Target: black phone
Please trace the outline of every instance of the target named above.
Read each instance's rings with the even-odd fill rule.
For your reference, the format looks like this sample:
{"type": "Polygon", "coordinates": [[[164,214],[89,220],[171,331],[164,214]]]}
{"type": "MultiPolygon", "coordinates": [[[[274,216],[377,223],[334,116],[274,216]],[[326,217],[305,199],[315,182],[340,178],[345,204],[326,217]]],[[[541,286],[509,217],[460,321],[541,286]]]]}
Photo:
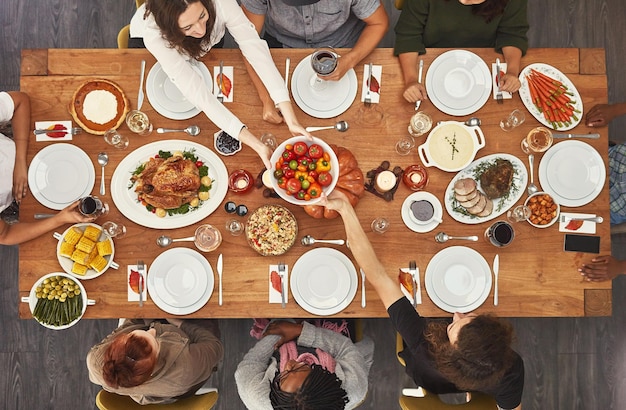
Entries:
{"type": "Polygon", "coordinates": [[[583,235],[565,234],[564,245],[564,251],[576,252],[593,253],[598,254],[600,251],[600,236],[583,235]]]}

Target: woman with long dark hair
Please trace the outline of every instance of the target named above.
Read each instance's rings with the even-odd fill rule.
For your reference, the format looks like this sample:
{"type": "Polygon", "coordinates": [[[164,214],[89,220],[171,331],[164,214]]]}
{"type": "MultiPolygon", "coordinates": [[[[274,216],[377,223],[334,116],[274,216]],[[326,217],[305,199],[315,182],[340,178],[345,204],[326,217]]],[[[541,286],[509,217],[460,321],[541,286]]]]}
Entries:
{"type": "Polygon", "coordinates": [[[527,19],[527,0],[406,0],[395,29],[396,37],[394,52],[399,57],[405,84],[404,98],[411,103],[426,98],[426,91],[423,85],[418,83],[418,74],[417,67],[418,55],[426,53],[426,48],[454,48],[491,47],[502,54],[507,65],[507,70],[501,81],[500,87],[502,91],[515,92],[522,86],[518,78],[521,58],[526,53],[528,46],[527,32],[529,27],[527,19]]]}
{"type": "Polygon", "coordinates": [[[406,363],[406,373],[421,387],[434,394],[455,393],[466,391],[479,391],[494,396],[500,409],[511,409],[520,410],[524,383],[524,367],[522,358],[511,348],[513,333],[511,325],[490,315],[463,314],[455,313],[451,323],[422,318],[401,291],[397,283],[385,271],[365,233],[351,204],[343,194],[335,190],[329,198],[323,196],[321,204],[338,212],[342,217],[350,247],[358,265],[364,269],[368,282],[372,284],[386,308],[395,328],[404,340],[405,348],[401,354],[406,363]]]}
{"type": "Polygon", "coordinates": [[[216,98],[206,86],[202,78],[192,67],[192,63],[209,52],[211,48],[221,41],[227,28],[238,44],[244,56],[257,73],[284,117],[285,122],[293,135],[303,135],[310,136],[299,123],[289,100],[289,94],[284,82],[273,61],[266,42],[260,39],[257,32],[235,0],[146,0],[145,4],[139,8],[131,21],[130,33],[132,38],[142,38],[147,49],[155,56],[168,76],[186,98],[205,113],[213,123],[230,135],[248,145],[258,153],[267,168],[272,168],[269,159],[271,151],[253,135],[244,124],[222,104],[216,98]]]}

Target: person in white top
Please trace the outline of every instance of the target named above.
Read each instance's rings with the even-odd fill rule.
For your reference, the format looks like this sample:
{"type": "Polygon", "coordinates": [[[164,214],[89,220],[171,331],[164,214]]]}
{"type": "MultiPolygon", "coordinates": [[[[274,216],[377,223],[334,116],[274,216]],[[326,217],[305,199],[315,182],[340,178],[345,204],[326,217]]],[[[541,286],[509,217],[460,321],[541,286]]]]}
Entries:
{"type": "Polygon", "coordinates": [[[221,40],[227,28],[238,44],[246,60],[251,64],[280,110],[291,133],[311,137],[298,122],[291,104],[286,86],[273,61],[266,42],[260,39],[254,25],[248,20],[235,0],[147,0],[145,4],[138,9],[131,21],[130,38],[142,38],[146,47],[154,56],[170,79],[187,99],[206,114],[218,127],[256,151],[268,169],[271,169],[270,150],[246,128],[244,124],[222,104],[217,99],[206,86],[201,76],[193,69],[192,64],[206,53],[221,40]]]}

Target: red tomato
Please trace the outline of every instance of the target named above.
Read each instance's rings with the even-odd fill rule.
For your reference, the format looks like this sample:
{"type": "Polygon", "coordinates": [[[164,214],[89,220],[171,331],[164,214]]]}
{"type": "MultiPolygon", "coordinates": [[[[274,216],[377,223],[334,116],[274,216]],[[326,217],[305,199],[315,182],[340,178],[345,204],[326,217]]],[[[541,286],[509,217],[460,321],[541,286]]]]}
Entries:
{"type": "Polygon", "coordinates": [[[321,186],[327,186],[331,184],[332,180],[332,176],[329,172],[323,171],[324,172],[320,172],[318,176],[317,181],[321,186]]]}
{"type": "Polygon", "coordinates": [[[314,159],[320,158],[322,157],[324,152],[321,146],[317,144],[313,144],[309,147],[308,151],[310,157],[314,159]]]}
{"type": "Polygon", "coordinates": [[[195,163],[196,167],[198,167],[198,168],[202,166],[203,164],[203,162],[199,160],[198,159],[195,163]]]}
{"type": "Polygon", "coordinates": [[[298,156],[302,156],[306,154],[308,150],[308,146],[305,142],[299,141],[301,142],[296,142],[293,147],[293,152],[298,156]]]}
{"type": "Polygon", "coordinates": [[[286,185],[286,189],[288,193],[292,195],[297,193],[301,188],[301,182],[296,178],[292,178],[287,181],[286,185]]]}

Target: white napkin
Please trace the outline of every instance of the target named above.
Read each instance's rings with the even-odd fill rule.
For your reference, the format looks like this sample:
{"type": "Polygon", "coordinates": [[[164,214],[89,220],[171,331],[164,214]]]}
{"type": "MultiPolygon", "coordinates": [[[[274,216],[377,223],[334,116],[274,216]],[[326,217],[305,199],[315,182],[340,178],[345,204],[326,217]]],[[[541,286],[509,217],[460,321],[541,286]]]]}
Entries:
{"type": "MultiPolygon", "coordinates": [[[[36,141],[65,141],[72,140],[73,135],[69,132],[72,128],[72,121],[36,121],[35,124],[35,129],[46,129],[50,127],[54,127],[54,125],[59,124],[65,127],[65,131],[68,131],[64,136],[56,138],[50,137],[46,134],[40,134],[36,135],[36,141]]],[[[51,132],[55,132],[52,129],[51,132]]]]}
{"type": "MultiPolygon", "coordinates": [[[[413,297],[407,289],[401,283],[399,284],[400,288],[400,289],[407,299],[413,304],[413,297]]],[[[403,273],[404,272],[410,273],[409,269],[407,268],[402,268],[400,269],[403,273]]],[[[415,286],[415,283],[412,285],[415,286]]]]}
{"type": "MultiPolygon", "coordinates": [[[[225,78],[225,83],[227,79],[231,81],[230,82],[231,88],[227,95],[226,93],[222,93],[224,97],[223,102],[233,102],[234,88],[233,66],[223,66],[223,74],[225,78]]],[[[215,66],[213,72],[213,82],[214,86],[213,89],[213,93],[217,96],[219,90],[218,86],[219,66],[215,66]]]]}
{"type": "MultiPolygon", "coordinates": [[[[126,280],[127,288],[128,301],[132,301],[139,302],[139,295],[136,291],[131,288],[130,283],[130,277],[133,272],[138,273],[138,265],[127,265],[127,276],[126,280]]],[[[147,289],[147,279],[148,265],[144,265],[144,278],[143,287],[142,291],[143,301],[146,301],[148,296],[147,289]]]]}
{"type": "MultiPolygon", "coordinates": [[[[492,88],[493,94],[493,98],[496,99],[496,95],[498,91],[498,86],[496,78],[497,74],[496,69],[496,64],[492,62],[492,80],[493,84],[492,88]]],[[[504,91],[503,90],[502,95],[503,99],[512,99],[512,95],[510,92],[504,91]]],[[[506,73],[507,69],[507,64],[501,62],[500,65],[500,69],[502,73],[506,73]]]]}
{"type": "Polygon", "coordinates": [[[596,223],[592,221],[583,221],[583,223],[579,229],[575,230],[565,229],[569,222],[561,222],[561,217],[563,216],[580,218],[584,218],[595,217],[595,214],[573,213],[559,213],[559,231],[569,233],[573,232],[578,233],[596,234],[596,223]]]}
{"type": "MultiPolygon", "coordinates": [[[[276,272],[278,275],[278,265],[269,265],[268,277],[269,291],[269,303],[282,303],[281,292],[273,287],[271,279],[272,277],[272,272],[276,272]]],[[[285,301],[288,302],[289,292],[289,269],[287,265],[285,265],[284,282],[285,280],[285,301]]]]}
{"type": "MultiPolygon", "coordinates": [[[[380,92],[382,88],[382,65],[372,65],[372,84],[378,84],[378,91],[376,92],[370,89],[370,95],[371,103],[380,103],[380,92]]],[[[361,102],[364,102],[367,89],[367,84],[369,77],[369,64],[365,64],[363,71],[363,77],[361,98],[361,102]]]]}

